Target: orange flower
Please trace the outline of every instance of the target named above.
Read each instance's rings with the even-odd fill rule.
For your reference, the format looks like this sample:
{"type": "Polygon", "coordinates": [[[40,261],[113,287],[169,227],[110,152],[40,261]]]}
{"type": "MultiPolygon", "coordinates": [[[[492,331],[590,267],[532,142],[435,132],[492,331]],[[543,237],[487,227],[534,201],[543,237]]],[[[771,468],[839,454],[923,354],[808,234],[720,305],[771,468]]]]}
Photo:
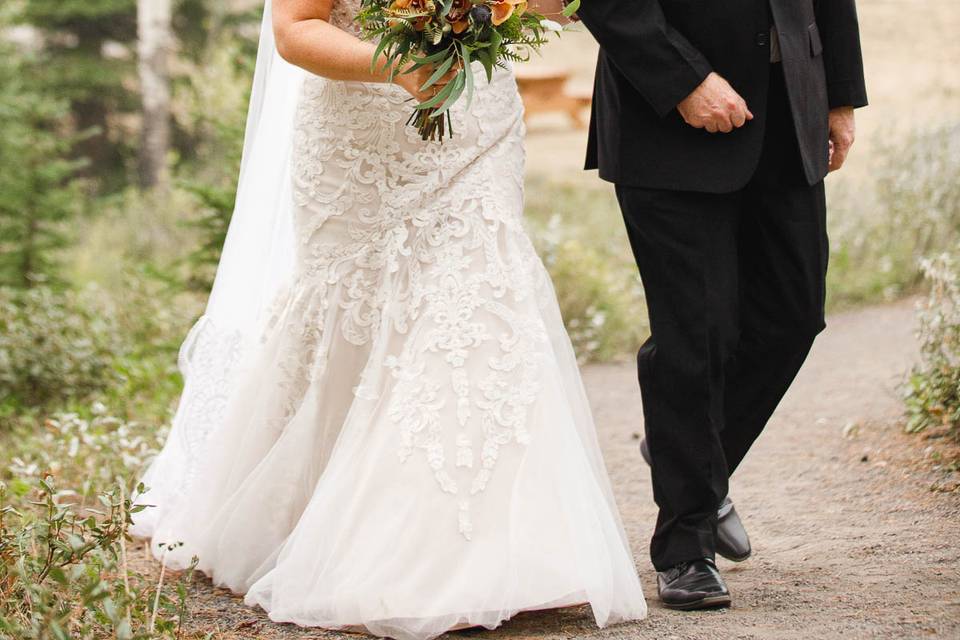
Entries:
{"type": "MultiPolygon", "coordinates": [[[[433,11],[433,3],[429,0],[393,0],[390,6],[390,11],[396,12],[404,10],[408,10],[418,12],[433,11]]],[[[422,31],[425,27],[433,19],[429,16],[425,16],[414,19],[413,24],[414,28],[418,31],[422,31]]],[[[398,22],[394,21],[395,25],[398,22]]]]}
{"type": "Polygon", "coordinates": [[[461,20],[465,20],[471,6],[469,0],[454,0],[446,17],[449,22],[454,23],[461,20]]]}
{"type": "Polygon", "coordinates": [[[492,11],[492,23],[498,26],[502,24],[512,16],[515,10],[519,8],[521,13],[526,4],[526,0],[501,0],[498,2],[491,2],[489,5],[492,11]]]}
{"type": "Polygon", "coordinates": [[[445,18],[451,25],[454,34],[459,34],[463,32],[468,28],[469,24],[467,17],[471,6],[469,0],[454,0],[448,13],[445,18]]]}

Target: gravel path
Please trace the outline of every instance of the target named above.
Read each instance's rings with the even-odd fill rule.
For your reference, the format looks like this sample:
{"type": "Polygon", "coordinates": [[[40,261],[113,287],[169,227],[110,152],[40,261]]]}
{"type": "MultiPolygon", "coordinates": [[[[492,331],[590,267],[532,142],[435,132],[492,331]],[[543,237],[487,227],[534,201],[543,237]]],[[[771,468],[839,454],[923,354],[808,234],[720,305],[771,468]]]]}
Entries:
{"type": "MultiPolygon", "coordinates": [[[[648,473],[637,452],[641,407],[632,364],[589,366],[584,373],[608,465],[650,605],[649,619],[597,630],[586,607],[522,615],[493,632],[474,630],[450,634],[449,638],[508,639],[569,639],[576,638],[709,640],[713,639],[960,638],[960,546],[957,542],[960,519],[960,491],[935,491],[942,479],[924,459],[924,439],[902,435],[897,425],[901,411],[897,388],[916,353],[913,304],[906,302],[834,315],[790,393],[732,483],[732,493],[754,542],[754,557],[740,565],[720,562],[735,600],[731,610],[682,614],[660,608],[646,548],[655,516],[648,473]]],[[[273,624],[258,612],[246,609],[238,599],[198,578],[191,604],[191,630],[209,632],[221,639],[357,638],[351,635],[273,624]]]]}

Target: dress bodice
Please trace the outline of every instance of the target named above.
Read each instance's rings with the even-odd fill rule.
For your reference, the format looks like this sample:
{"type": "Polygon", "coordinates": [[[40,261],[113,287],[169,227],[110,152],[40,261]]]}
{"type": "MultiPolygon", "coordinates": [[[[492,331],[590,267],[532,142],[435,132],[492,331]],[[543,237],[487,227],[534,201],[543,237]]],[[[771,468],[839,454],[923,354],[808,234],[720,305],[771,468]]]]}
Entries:
{"type": "Polygon", "coordinates": [[[334,0],[329,20],[330,24],[337,27],[342,30],[355,35],[360,35],[360,30],[359,26],[354,19],[361,8],[361,0],[334,0]]]}

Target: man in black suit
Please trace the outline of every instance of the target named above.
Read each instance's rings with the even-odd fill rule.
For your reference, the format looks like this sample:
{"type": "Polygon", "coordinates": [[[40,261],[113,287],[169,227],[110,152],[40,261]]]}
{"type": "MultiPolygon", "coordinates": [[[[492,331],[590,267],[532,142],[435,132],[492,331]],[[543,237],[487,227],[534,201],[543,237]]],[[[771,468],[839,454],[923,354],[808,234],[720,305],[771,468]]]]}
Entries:
{"type": "Polygon", "coordinates": [[[823,178],[843,163],[854,137],[853,108],[866,105],[855,0],[583,0],[578,15],[600,44],[587,164],[614,183],[646,292],[652,335],[638,353],[638,373],[643,397],[646,429],[645,452],[651,462],[654,496],[660,511],[651,546],[662,601],[679,610],[728,605],[731,597],[713,561],[717,552],[737,560],[749,555],[749,542],[729,538],[731,504],[727,499],[728,481],[795,377],[824,321],[824,296],[828,249],[823,178]]]}

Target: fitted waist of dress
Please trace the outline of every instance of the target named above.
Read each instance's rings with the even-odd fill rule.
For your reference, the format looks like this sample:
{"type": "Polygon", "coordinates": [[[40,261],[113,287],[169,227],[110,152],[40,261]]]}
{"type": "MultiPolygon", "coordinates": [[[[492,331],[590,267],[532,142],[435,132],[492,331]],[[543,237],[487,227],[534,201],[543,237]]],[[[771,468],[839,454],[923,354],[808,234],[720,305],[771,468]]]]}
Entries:
{"type": "MultiPolygon", "coordinates": [[[[339,80],[332,80],[324,77],[311,74],[308,78],[308,82],[321,83],[338,83],[352,92],[366,92],[381,95],[391,95],[402,96],[405,100],[414,101],[406,90],[396,84],[385,82],[370,82],[339,80]]],[[[481,64],[474,62],[472,68],[474,79],[474,98],[481,96],[488,88],[506,83],[515,85],[515,79],[513,67],[507,64],[506,68],[495,67],[489,82],[481,64]]]]}

